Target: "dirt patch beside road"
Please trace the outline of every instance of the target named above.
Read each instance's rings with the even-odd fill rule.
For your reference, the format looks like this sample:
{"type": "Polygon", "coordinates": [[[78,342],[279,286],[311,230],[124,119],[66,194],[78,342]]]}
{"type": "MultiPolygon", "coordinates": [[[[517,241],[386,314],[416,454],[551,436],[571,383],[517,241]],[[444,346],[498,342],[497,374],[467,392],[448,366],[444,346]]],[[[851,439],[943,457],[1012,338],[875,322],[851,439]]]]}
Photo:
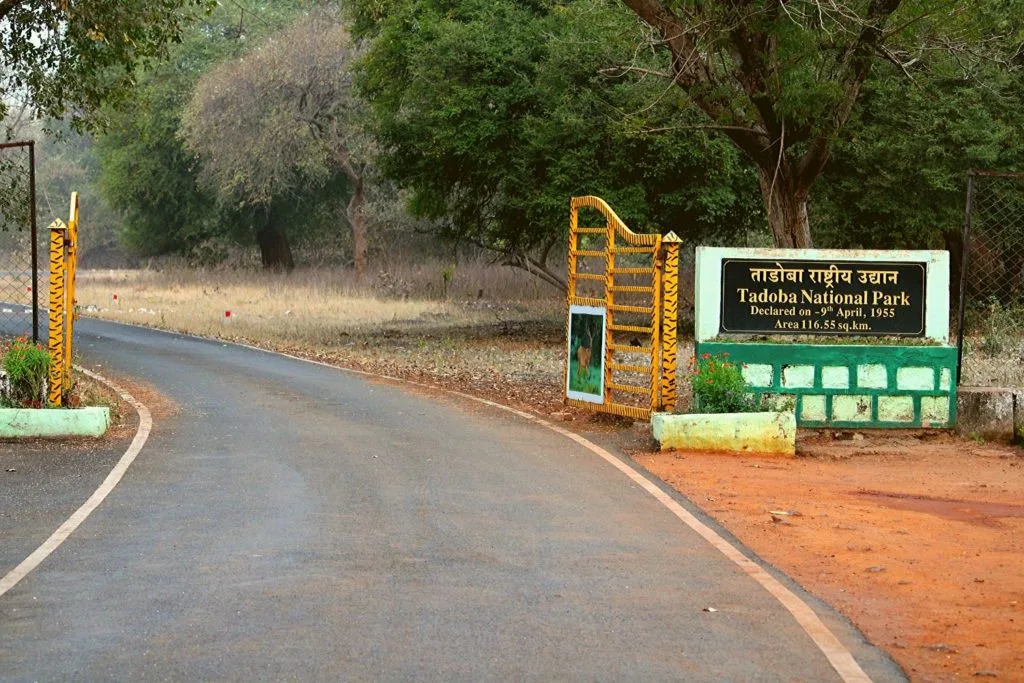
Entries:
{"type": "Polygon", "coordinates": [[[812,436],[803,440],[801,456],[794,459],[670,453],[636,454],[636,460],[689,497],[761,556],[851,618],[873,642],[887,650],[916,681],[941,681],[997,677],[1002,680],[1024,680],[1024,454],[1020,449],[980,445],[949,437],[872,437],[855,442],[812,436]]]}

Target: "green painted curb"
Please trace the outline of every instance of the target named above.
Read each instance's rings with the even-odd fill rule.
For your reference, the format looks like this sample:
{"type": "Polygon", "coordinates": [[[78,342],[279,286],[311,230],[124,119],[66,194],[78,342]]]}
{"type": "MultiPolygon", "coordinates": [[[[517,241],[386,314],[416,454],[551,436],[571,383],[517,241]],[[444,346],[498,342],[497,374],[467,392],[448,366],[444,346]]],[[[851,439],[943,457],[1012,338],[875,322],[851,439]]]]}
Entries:
{"type": "Polygon", "coordinates": [[[673,449],[691,451],[775,454],[795,456],[796,419],[792,411],[776,412],[705,414],[686,414],[654,413],[651,418],[653,436],[663,450],[673,449]]]}
{"type": "Polygon", "coordinates": [[[86,436],[99,437],[105,433],[110,423],[109,407],[88,407],[75,409],[0,409],[0,438],[86,436]]]}

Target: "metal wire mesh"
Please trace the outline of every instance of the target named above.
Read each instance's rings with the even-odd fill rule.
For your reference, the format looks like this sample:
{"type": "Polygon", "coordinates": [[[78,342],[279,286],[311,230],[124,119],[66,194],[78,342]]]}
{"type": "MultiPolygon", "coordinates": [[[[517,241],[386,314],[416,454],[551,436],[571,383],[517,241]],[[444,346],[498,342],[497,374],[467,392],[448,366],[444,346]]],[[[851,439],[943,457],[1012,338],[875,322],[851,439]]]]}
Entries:
{"type": "Polygon", "coordinates": [[[969,177],[967,211],[964,240],[964,270],[962,280],[962,360],[960,376],[961,384],[976,386],[1007,386],[1024,387],[1024,174],[1004,174],[973,172],[969,177]]]}
{"type": "Polygon", "coordinates": [[[0,144],[0,334],[8,336],[27,336],[38,341],[38,333],[36,308],[40,287],[45,287],[45,272],[37,267],[39,254],[46,254],[35,226],[34,147],[30,142],[0,144]]]}

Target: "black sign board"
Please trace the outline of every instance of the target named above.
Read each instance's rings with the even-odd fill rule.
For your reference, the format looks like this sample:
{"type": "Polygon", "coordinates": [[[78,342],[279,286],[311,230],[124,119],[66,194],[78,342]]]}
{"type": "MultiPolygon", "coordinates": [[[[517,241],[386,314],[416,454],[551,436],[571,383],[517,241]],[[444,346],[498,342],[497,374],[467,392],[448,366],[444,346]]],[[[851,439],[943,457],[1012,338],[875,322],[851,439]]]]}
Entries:
{"type": "Polygon", "coordinates": [[[729,333],[808,335],[925,336],[926,263],[813,260],[724,259],[722,263],[722,304],[720,332],[729,333]]]}

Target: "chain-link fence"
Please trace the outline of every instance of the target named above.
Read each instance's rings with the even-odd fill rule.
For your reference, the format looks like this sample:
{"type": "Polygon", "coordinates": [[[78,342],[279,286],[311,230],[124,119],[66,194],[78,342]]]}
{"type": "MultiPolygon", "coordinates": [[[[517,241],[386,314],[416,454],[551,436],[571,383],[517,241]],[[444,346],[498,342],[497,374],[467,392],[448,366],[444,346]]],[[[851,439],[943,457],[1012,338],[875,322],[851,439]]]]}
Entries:
{"type": "Polygon", "coordinates": [[[968,178],[967,209],[964,231],[962,266],[960,279],[961,301],[958,324],[961,355],[960,383],[965,385],[1024,387],[1024,172],[1015,174],[972,171],[968,178]]]}
{"type": "Polygon", "coordinates": [[[0,143],[0,336],[27,336],[39,341],[38,299],[41,288],[45,289],[46,269],[38,267],[47,254],[36,224],[35,193],[35,164],[34,143],[28,142],[0,143]]]}

